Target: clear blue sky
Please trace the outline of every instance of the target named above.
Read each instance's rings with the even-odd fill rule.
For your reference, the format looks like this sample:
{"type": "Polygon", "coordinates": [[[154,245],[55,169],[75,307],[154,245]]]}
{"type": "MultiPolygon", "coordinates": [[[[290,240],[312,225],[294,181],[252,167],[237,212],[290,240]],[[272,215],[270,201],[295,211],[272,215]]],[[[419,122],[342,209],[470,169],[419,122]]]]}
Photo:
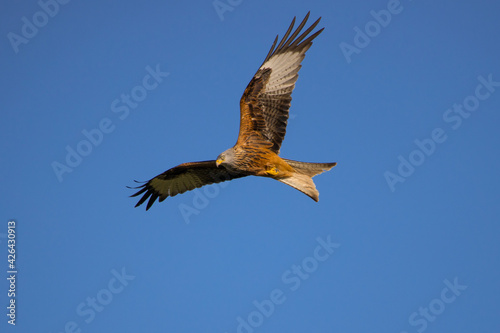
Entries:
{"type": "Polygon", "coordinates": [[[500,228],[499,188],[500,58],[498,1],[283,1],[219,1],[218,13],[212,0],[131,2],[72,1],[55,5],[53,0],[4,2],[0,12],[2,61],[0,77],[2,96],[0,185],[0,269],[0,332],[342,332],[499,332],[500,228]],[[333,170],[314,179],[320,192],[319,204],[280,182],[251,177],[170,198],[146,211],[130,196],[134,179],[146,180],[182,162],[212,159],[235,143],[238,131],[240,95],[264,58],[276,34],[283,35],[294,15],[301,19],[310,9],[312,21],[321,15],[323,31],[307,54],[295,89],[282,156],[302,161],[339,162],[333,170]],[[16,220],[16,328],[7,323],[7,221],[16,220]]]}

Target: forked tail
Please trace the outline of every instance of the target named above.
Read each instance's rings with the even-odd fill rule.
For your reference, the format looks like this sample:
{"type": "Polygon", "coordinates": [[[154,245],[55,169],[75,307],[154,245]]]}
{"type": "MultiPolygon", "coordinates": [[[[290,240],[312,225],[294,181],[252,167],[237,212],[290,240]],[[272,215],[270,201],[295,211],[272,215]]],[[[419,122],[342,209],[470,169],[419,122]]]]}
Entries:
{"type": "Polygon", "coordinates": [[[315,163],[301,162],[292,160],[284,159],[286,162],[296,170],[296,173],[291,177],[279,179],[278,180],[290,186],[291,186],[307,195],[317,202],[319,199],[319,193],[314,184],[312,177],[313,177],[326,171],[328,171],[336,165],[336,163],[315,163]]]}

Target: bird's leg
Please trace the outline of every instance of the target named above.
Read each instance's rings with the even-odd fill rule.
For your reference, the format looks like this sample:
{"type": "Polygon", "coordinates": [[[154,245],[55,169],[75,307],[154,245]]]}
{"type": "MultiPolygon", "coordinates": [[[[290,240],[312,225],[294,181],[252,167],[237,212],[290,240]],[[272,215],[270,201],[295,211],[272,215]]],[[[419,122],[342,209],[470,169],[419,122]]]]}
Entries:
{"type": "Polygon", "coordinates": [[[279,174],[279,172],[277,168],[273,166],[273,167],[270,168],[266,170],[266,172],[268,175],[275,176],[279,174]]]}

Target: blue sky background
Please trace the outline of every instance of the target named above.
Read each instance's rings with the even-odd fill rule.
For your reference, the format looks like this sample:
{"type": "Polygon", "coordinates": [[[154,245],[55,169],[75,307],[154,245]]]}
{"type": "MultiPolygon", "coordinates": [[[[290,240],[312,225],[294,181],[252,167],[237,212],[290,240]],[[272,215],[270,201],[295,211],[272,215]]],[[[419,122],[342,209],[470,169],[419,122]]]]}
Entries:
{"type": "Polygon", "coordinates": [[[44,9],[36,1],[4,2],[1,9],[0,84],[2,92],[0,238],[2,276],[7,277],[7,221],[17,220],[17,327],[7,324],[7,279],[0,280],[1,332],[328,332],[499,332],[500,293],[499,158],[500,86],[484,86],[478,78],[500,82],[499,1],[458,1],[401,0],[398,7],[394,1],[232,1],[231,9],[219,16],[211,0],[135,2],[73,1],[50,8],[54,17],[38,13],[44,9]],[[338,162],[338,167],[314,179],[321,194],[319,204],[279,182],[251,177],[170,198],[146,212],[130,195],[134,179],[146,180],[182,162],[212,159],[234,144],[238,131],[240,96],[266,54],[276,34],[283,35],[294,15],[301,19],[310,9],[312,22],[320,15],[325,29],[308,52],[295,90],[282,156],[303,161],[338,162]],[[67,149],[87,148],[83,131],[93,131],[104,121],[106,131],[84,158],[58,180],[52,163],[66,164],[67,149]],[[120,95],[140,92],[148,67],[168,73],[128,114],[120,95]],[[14,47],[9,32],[22,36],[23,16],[31,23],[34,16],[40,26],[36,34],[14,47]],[[372,37],[347,58],[340,45],[355,45],[356,27],[364,31],[367,24],[372,37]],[[386,179],[387,171],[397,176],[401,158],[420,164],[391,186],[386,179]],[[427,142],[437,128],[441,141],[425,156],[414,141],[427,142]],[[375,22],[371,11],[388,10],[398,11],[384,27],[375,22]],[[466,119],[448,110],[465,102],[473,111],[466,119]],[[319,247],[318,238],[337,244],[331,254],[319,247]],[[295,265],[309,271],[308,276],[293,270],[295,265]],[[271,295],[281,303],[269,307],[271,295]],[[255,301],[268,307],[258,312],[255,301]],[[183,207],[193,214],[182,216],[183,207]],[[122,111],[113,112],[112,103],[122,111]]]}

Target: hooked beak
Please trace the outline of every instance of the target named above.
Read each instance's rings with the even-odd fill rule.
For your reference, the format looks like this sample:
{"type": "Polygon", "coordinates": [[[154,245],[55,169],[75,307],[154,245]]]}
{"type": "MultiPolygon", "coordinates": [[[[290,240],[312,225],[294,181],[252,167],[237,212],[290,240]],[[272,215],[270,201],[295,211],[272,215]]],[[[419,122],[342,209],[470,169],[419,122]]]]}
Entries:
{"type": "Polygon", "coordinates": [[[219,166],[222,162],[222,160],[221,159],[217,159],[216,162],[216,166],[219,167],[219,166]]]}

